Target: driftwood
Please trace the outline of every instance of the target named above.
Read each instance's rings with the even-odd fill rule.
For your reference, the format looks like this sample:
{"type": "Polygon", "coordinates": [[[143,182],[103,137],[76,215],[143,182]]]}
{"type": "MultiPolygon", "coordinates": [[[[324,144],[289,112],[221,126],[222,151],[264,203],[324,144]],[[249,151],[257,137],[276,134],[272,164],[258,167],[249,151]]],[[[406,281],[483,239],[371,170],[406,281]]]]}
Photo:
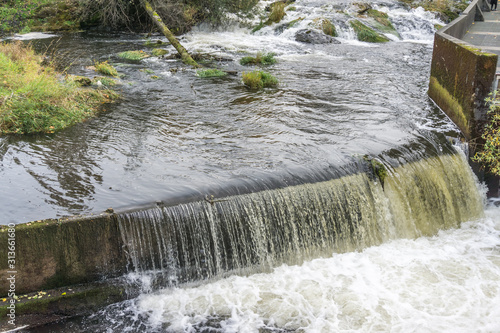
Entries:
{"type": "Polygon", "coordinates": [[[141,0],[141,2],[146,11],[155,24],[159,29],[162,32],[179,54],[182,61],[186,64],[190,65],[194,67],[200,67],[198,64],[191,56],[187,51],[179,42],[175,36],[163,22],[161,18],[152,7],[148,0],[141,0]]]}

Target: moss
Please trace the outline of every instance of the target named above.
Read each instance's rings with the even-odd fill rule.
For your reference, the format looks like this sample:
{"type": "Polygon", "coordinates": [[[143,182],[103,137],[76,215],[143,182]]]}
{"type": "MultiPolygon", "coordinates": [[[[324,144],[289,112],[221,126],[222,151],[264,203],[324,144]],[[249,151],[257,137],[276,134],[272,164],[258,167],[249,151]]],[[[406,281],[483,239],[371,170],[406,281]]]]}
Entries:
{"type": "Polygon", "coordinates": [[[165,44],[163,41],[159,40],[154,40],[147,39],[145,43],[144,42],[144,46],[149,47],[158,48],[156,47],[161,46],[165,44]]]}
{"type": "Polygon", "coordinates": [[[243,65],[258,65],[256,64],[265,65],[271,65],[276,63],[277,62],[275,58],[274,59],[275,54],[271,52],[270,53],[266,53],[258,52],[256,56],[255,57],[247,56],[240,59],[240,64],[243,65]]]}
{"type": "Polygon", "coordinates": [[[362,23],[358,20],[354,20],[349,22],[351,26],[354,30],[356,33],[359,40],[362,41],[372,43],[382,43],[387,42],[390,40],[388,38],[378,33],[364,24],[362,23]]]}
{"type": "Polygon", "coordinates": [[[204,78],[213,77],[222,77],[227,75],[227,73],[218,69],[204,69],[206,70],[201,70],[197,71],[197,75],[200,77],[204,78]]]}
{"type": "Polygon", "coordinates": [[[242,76],[244,84],[251,89],[255,89],[256,90],[268,87],[274,87],[278,85],[278,81],[275,77],[270,74],[266,72],[260,71],[254,71],[252,72],[243,72],[242,76]]]}
{"type": "MultiPolygon", "coordinates": [[[[80,315],[98,310],[104,306],[126,299],[126,291],[124,287],[118,284],[104,283],[95,283],[86,285],[79,285],[49,290],[35,292],[24,295],[18,296],[16,302],[16,319],[28,315],[42,315],[50,317],[55,314],[59,316],[63,315],[68,316],[80,315]]],[[[4,318],[8,312],[7,304],[9,299],[7,297],[7,301],[0,303],[0,317],[4,318]]]]}
{"type": "Polygon", "coordinates": [[[118,58],[119,57],[122,59],[130,61],[139,61],[145,58],[149,57],[149,56],[146,52],[142,51],[126,51],[118,54],[118,58]]]}
{"type": "Polygon", "coordinates": [[[283,18],[286,15],[285,10],[286,4],[284,3],[279,2],[274,4],[272,7],[271,12],[267,21],[266,24],[269,25],[273,23],[279,23],[283,18]]]}
{"type": "Polygon", "coordinates": [[[313,20],[312,25],[316,28],[320,29],[321,30],[326,34],[333,37],[337,37],[338,36],[335,25],[329,20],[325,18],[317,18],[313,20]]]}
{"type": "MultiPolygon", "coordinates": [[[[63,218],[56,220],[47,220],[16,225],[16,270],[23,273],[16,276],[16,293],[19,294],[98,280],[104,276],[112,277],[121,275],[126,267],[126,260],[117,222],[114,215],[103,214],[94,216],[67,218],[63,218]],[[95,244],[101,244],[97,248],[95,244]]],[[[0,251],[0,271],[7,268],[7,255],[6,251],[0,251]]],[[[8,288],[4,279],[0,284],[0,295],[7,295],[8,288]]],[[[0,245],[6,246],[8,233],[0,231],[0,245]]]]}
{"type": "Polygon", "coordinates": [[[252,29],[251,33],[254,33],[262,29],[265,25],[266,24],[262,21],[260,21],[260,23],[252,29]]]}
{"type": "Polygon", "coordinates": [[[288,23],[287,28],[291,28],[295,26],[296,24],[304,19],[304,17],[300,17],[297,19],[293,20],[288,23]]]}
{"type": "Polygon", "coordinates": [[[387,33],[390,33],[394,35],[399,37],[399,34],[394,27],[391,22],[387,13],[372,9],[368,9],[370,10],[367,10],[366,15],[373,20],[373,23],[374,27],[380,31],[387,33]]]}
{"type": "Polygon", "coordinates": [[[163,56],[169,53],[167,52],[169,51],[162,49],[156,48],[152,50],[152,55],[158,57],[163,56]]]}
{"type": "Polygon", "coordinates": [[[94,66],[96,71],[102,74],[110,76],[117,77],[118,75],[118,73],[116,69],[111,65],[110,65],[108,61],[104,61],[106,62],[95,62],[94,66]]]}
{"type": "Polygon", "coordinates": [[[366,154],[363,158],[363,159],[368,162],[371,170],[374,176],[379,179],[380,182],[383,187],[384,185],[385,180],[388,175],[387,169],[386,168],[382,163],[375,159],[370,157],[366,154]]]}
{"type": "Polygon", "coordinates": [[[443,87],[438,81],[435,77],[431,76],[429,86],[429,96],[442,108],[443,108],[457,126],[463,131],[466,136],[470,136],[470,130],[468,118],[462,107],[455,97],[453,97],[448,90],[443,87]]]}
{"type": "Polygon", "coordinates": [[[100,77],[95,77],[91,80],[91,84],[94,85],[100,86],[101,85],[107,87],[114,86],[116,85],[116,81],[113,79],[112,78],[99,76],[100,77]]]}

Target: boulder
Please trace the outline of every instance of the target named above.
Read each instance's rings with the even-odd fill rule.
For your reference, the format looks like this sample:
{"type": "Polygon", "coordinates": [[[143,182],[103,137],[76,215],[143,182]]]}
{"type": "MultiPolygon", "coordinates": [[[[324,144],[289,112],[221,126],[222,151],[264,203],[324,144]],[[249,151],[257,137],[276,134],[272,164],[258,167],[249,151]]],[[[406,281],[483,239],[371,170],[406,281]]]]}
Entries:
{"type": "Polygon", "coordinates": [[[297,31],[297,32],[295,36],[296,41],[313,44],[324,44],[329,43],[340,44],[340,42],[334,38],[321,32],[311,29],[304,29],[297,31]]]}

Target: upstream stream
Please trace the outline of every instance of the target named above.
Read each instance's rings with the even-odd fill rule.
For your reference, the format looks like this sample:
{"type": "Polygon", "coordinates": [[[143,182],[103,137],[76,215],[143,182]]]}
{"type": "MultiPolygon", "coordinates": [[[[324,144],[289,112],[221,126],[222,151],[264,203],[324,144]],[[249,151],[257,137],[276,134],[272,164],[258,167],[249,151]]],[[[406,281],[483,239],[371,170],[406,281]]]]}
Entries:
{"type": "Polygon", "coordinates": [[[122,76],[118,87],[123,97],[121,101],[107,106],[100,116],[61,132],[28,137],[0,137],[0,201],[3,223],[18,223],[77,214],[98,213],[110,208],[125,208],[199,194],[204,195],[218,188],[284,186],[326,174],[344,173],[344,166],[364,155],[376,156],[390,151],[404,163],[448,148],[444,134],[458,135],[456,129],[426,96],[434,29],[434,16],[421,10],[409,11],[391,2],[375,7],[389,12],[402,38],[382,45],[359,42],[352,31],[345,24],[346,16],[336,11],[348,7],[344,2],[298,1],[286,17],[287,21],[306,16],[299,24],[278,34],[271,25],[251,35],[248,28],[229,27],[219,33],[202,27],[180,39],[188,49],[234,60],[211,64],[222,69],[238,71],[238,75],[217,79],[199,78],[193,69],[187,68],[178,61],[150,57],[138,63],[126,63],[117,57],[118,52],[145,49],[143,36],[126,34],[81,33],[31,41],[37,49],[56,55],[72,74],[97,76],[89,67],[96,61],[110,60],[122,76]],[[274,52],[279,63],[265,69],[277,77],[280,87],[257,92],[248,89],[241,83],[241,72],[256,69],[239,65],[239,58],[259,52],[274,52]],[[314,18],[325,16],[338,24],[341,44],[312,45],[295,41],[294,34],[309,25],[314,18]]]}
{"type": "Polygon", "coordinates": [[[445,24],[423,9],[408,9],[396,1],[372,1],[373,8],[387,13],[399,35],[388,35],[391,41],[382,45],[359,42],[348,24],[356,10],[351,1],[298,0],[282,22],[305,18],[292,27],[273,25],[251,34],[248,26],[233,24],[216,30],[201,25],[180,39],[190,51],[208,53],[220,59],[209,65],[238,73],[222,78],[201,78],[178,61],[153,57],[134,63],[123,62],[116,54],[129,50],[146,50],[143,35],[88,32],[69,35],[45,35],[31,41],[36,48],[58,56],[71,74],[96,76],[90,68],[94,61],[110,60],[121,75],[118,86],[123,98],[95,118],[58,133],[24,137],[0,137],[0,208],[6,224],[72,215],[100,213],[111,207],[119,212],[120,230],[131,259],[130,272],[124,278],[140,290],[140,297],[104,308],[95,314],[32,331],[36,332],[457,332],[500,332],[500,210],[496,201],[485,203],[483,190],[469,168],[461,150],[449,142],[461,134],[427,96],[435,24],[445,24]],[[241,73],[254,68],[238,64],[242,56],[274,51],[278,63],[264,69],[279,78],[279,86],[258,91],[248,90],[241,81],[241,73]],[[337,25],[340,44],[309,44],[295,41],[295,34],[323,16],[337,25]],[[364,155],[383,164],[390,174],[385,186],[364,177],[364,155]],[[335,230],[328,226],[331,202],[341,213],[335,230]],[[230,198],[211,205],[199,200],[211,195],[230,198]],[[192,267],[193,275],[182,276],[173,270],[192,267]],[[345,238],[329,242],[329,233],[345,238]],[[224,234],[232,226],[232,234],[224,234]]]}

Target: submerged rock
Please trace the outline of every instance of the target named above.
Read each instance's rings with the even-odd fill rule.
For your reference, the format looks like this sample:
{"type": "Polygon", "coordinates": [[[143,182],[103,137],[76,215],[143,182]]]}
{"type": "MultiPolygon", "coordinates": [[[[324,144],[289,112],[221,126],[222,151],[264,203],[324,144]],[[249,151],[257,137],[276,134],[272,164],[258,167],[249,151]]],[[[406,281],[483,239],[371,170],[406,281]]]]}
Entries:
{"type": "Polygon", "coordinates": [[[340,44],[340,42],[336,39],[330,36],[312,29],[302,29],[297,32],[295,36],[296,41],[305,42],[303,43],[320,44],[324,44],[329,43],[340,44]]]}

